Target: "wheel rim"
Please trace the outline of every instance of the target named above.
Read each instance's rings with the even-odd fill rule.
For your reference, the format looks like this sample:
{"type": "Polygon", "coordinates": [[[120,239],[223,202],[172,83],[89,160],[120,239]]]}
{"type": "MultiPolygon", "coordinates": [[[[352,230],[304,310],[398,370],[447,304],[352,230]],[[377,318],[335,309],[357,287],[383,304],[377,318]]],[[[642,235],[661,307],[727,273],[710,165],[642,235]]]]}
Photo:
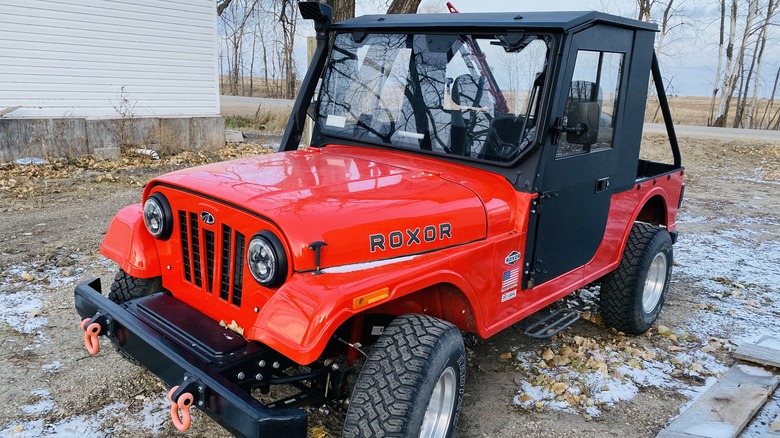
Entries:
{"type": "Polygon", "coordinates": [[[649,314],[655,309],[661,298],[665,285],[668,261],[665,253],[661,252],[654,257],[648,270],[647,276],[645,281],[642,299],[642,303],[644,312],[649,314]]]}
{"type": "Polygon", "coordinates": [[[453,408],[456,398],[456,378],[454,369],[448,366],[441,374],[434,387],[433,392],[427,406],[420,433],[420,438],[432,438],[445,437],[449,427],[453,408]]]}

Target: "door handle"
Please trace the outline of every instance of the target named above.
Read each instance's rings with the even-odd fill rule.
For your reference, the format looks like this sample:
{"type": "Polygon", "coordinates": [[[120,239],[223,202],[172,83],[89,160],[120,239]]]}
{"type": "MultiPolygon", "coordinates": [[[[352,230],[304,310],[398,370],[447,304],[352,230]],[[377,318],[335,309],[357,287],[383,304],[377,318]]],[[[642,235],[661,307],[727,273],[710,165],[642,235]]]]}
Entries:
{"type": "Polygon", "coordinates": [[[598,179],[596,182],[595,193],[597,193],[605,191],[609,188],[609,177],[605,177],[605,178],[598,179]]]}

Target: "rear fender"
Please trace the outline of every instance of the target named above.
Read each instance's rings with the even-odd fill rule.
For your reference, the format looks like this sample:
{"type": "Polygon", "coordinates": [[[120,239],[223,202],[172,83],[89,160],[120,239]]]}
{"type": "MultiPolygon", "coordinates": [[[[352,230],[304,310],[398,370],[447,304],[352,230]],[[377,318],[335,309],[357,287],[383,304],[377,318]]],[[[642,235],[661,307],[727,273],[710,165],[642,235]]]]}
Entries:
{"type": "Polygon", "coordinates": [[[146,229],[143,219],[143,210],[141,204],[135,204],[126,207],[119,211],[112,220],[100,247],[100,253],[111,260],[115,261],[126,273],[134,277],[143,278],[148,278],[160,276],[161,272],[157,250],[154,239],[146,229]]]}

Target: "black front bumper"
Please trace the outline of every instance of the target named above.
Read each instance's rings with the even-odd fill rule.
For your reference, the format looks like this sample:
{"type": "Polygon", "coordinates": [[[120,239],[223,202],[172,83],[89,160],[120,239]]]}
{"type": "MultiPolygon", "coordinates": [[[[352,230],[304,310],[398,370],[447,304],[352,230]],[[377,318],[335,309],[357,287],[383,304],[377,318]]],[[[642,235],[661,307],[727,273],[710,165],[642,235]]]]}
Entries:
{"type": "MultiPolygon", "coordinates": [[[[161,317],[156,324],[154,312],[145,311],[136,303],[118,305],[101,294],[100,279],[96,279],[79,284],[75,289],[75,306],[81,318],[89,318],[101,326],[100,335],[107,337],[125,353],[155,374],[170,387],[179,386],[174,399],[186,392],[193,395],[195,406],[237,436],[248,437],[273,436],[306,437],[307,414],[303,409],[270,408],[252,397],[250,393],[252,376],[247,376],[262,359],[276,360],[278,354],[267,348],[253,343],[244,343],[248,348],[232,348],[230,352],[208,347],[210,342],[200,343],[188,338],[188,333],[182,332],[177,333],[173,326],[163,327],[161,317]]],[[[220,328],[214,321],[209,322],[217,327],[202,327],[190,318],[181,318],[193,324],[193,328],[201,332],[218,333],[220,328]]],[[[169,296],[159,295],[155,302],[187,306],[169,296]]]]}

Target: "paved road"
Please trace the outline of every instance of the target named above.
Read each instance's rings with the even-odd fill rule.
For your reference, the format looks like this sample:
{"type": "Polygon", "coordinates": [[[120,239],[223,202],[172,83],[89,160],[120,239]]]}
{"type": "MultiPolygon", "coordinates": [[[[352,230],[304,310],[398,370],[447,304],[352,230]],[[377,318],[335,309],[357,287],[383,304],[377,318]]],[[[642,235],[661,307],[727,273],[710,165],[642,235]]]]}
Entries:
{"type": "MultiPolygon", "coordinates": [[[[720,139],[744,139],[768,141],[780,143],[780,132],[776,131],[732,128],[721,128],[701,126],[678,125],[674,128],[678,136],[693,137],[722,138],[720,139]]],[[[644,132],[650,132],[665,133],[667,128],[662,124],[644,124],[644,132]]]]}
{"type": "MultiPolygon", "coordinates": [[[[678,125],[675,130],[679,136],[736,139],[749,139],[775,142],[780,143],[780,131],[753,130],[732,128],[718,128],[699,126],[678,125]]],[[[293,100],[232,96],[223,96],[221,98],[221,115],[240,115],[248,117],[254,116],[258,107],[283,109],[292,107],[293,100]]],[[[665,133],[665,126],[661,124],[644,124],[644,132],[665,133]]]]}

